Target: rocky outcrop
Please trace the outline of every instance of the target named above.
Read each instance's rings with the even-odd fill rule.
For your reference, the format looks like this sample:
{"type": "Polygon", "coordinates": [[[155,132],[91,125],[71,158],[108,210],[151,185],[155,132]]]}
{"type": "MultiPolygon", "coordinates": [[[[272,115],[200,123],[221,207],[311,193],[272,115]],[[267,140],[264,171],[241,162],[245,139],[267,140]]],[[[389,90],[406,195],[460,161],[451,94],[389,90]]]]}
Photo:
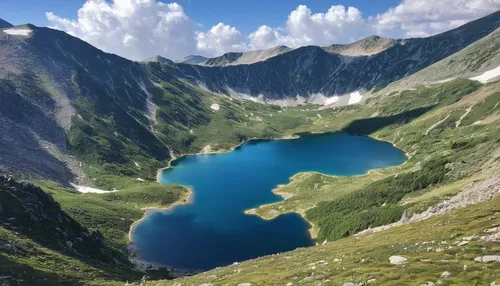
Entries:
{"type": "MultiPolygon", "coordinates": [[[[424,212],[416,214],[403,213],[401,220],[395,223],[390,224],[364,230],[356,234],[356,236],[383,231],[393,227],[420,221],[428,219],[435,216],[449,213],[458,208],[465,207],[487,201],[500,195],[500,173],[492,173],[490,176],[483,180],[474,182],[469,185],[467,189],[459,193],[447,200],[445,200],[429,208],[424,212]]],[[[497,151],[492,153],[497,154],[497,151]]]]}
{"type": "MultiPolygon", "coordinates": [[[[108,246],[99,230],[89,230],[76,221],[62,210],[60,204],[54,200],[51,194],[46,192],[30,183],[19,182],[4,176],[0,176],[0,225],[6,228],[27,236],[41,245],[73,255],[80,256],[108,263],[127,264],[128,260],[125,256],[108,246]]],[[[0,251],[16,252],[16,248],[10,242],[0,240],[0,251]]]]}
{"type": "Polygon", "coordinates": [[[391,264],[398,265],[407,263],[407,258],[400,256],[393,256],[389,257],[389,260],[391,264]]]}

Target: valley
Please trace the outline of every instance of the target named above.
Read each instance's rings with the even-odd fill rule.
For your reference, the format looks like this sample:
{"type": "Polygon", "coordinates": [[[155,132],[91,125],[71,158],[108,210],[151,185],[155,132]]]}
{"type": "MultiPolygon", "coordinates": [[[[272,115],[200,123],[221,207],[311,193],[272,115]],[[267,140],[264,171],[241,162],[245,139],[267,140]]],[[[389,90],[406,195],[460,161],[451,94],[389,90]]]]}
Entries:
{"type": "Polygon", "coordinates": [[[0,282],[10,285],[402,285],[495,285],[500,282],[499,249],[500,141],[500,82],[493,71],[498,68],[500,11],[443,34],[401,42],[374,38],[347,46],[305,47],[282,52],[252,63],[211,66],[175,62],[159,57],[137,63],[102,51],[63,32],[29,25],[1,27],[29,32],[25,34],[0,32],[0,172],[6,174],[0,178],[0,282]],[[236,255],[241,244],[237,239],[224,240],[210,229],[196,233],[193,217],[215,228],[248,226],[243,236],[252,238],[244,256],[236,255]],[[360,101],[349,105],[344,99],[325,105],[296,99],[321,92],[323,100],[350,95],[361,89],[360,101]],[[228,259],[221,262],[203,246],[212,242],[216,249],[232,246],[228,259]],[[373,158],[359,170],[348,159],[363,155],[373,158]],[[367,141],[358,146],[351,142],[335,147],[341,136],[367,141]],[[200,263],[195,268],[209,271],[198,273],[181,271],[193,261],[200,263]],[[371,144],[380,144],[399,154],[396,159],[371,144]],[[97,189],[102,193],[82,193],[71,185],[97,189]],[[157,233],[160,224],[168,234],[178,230],[169,240],[157,233]],[[296,138],[301,133],[300,139],[259,142],[252,139],[296,138]],[[326,144],[313,146],[315,139],[336,137],[326,144]],[[264,247],[270,240],[277,244],[261,252],[250,246],[264,247]],[[179,269],[169,268],[170,258],[180,263],[179,269]],[[140,252],[143,246],[150,247],[148,256],[140,252]],[[130,247],[130,240],[138,240],[137,248],[130,247]],[[185,214],[185,220],[167,220],[185,214]],[[192,238],[198,235],[206,238],[200,242],[192,238]],[[352,55],[364,47],[364,55],[352,55]],[[346,160],[334,163],[338,154],[346,160]],[[241,197],[231,198],[237,188],[241,197]],[[189,257],[180,257],[191,250],[189,257]]]}

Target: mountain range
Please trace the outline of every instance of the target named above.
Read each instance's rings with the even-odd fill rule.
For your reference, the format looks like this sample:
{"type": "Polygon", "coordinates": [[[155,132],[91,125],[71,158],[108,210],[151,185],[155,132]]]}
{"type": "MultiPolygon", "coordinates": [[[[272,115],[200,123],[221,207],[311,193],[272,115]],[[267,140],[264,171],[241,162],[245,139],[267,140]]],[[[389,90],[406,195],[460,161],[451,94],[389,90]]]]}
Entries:
{"type": "Polygon", "coordinates": [[[496,12],[488,16],[441,34],[426,38],[417,38],[401,40],[391,40],[372,36],[361,41],[346,46],[334,45],[328,47],[308,46],[291,50],[285,47],[279,47],[283,52],[271,57],[265,57],[261,60],[254,60],[240,64],[236,60],[256,52],[240,53],[229,53],[217,58],[210,59],[199,65],[178,64],[171,72],[195,84],[217,93],[270,100],[283,100],[300,97],[316,99],[321,94],[323,104],[328,97],[348,95],[354,92],[367,92],[374,88],[379,89],[406,76],[410,75],[457,52],[494,31],[500,24],[500,13],[496,12]]]}

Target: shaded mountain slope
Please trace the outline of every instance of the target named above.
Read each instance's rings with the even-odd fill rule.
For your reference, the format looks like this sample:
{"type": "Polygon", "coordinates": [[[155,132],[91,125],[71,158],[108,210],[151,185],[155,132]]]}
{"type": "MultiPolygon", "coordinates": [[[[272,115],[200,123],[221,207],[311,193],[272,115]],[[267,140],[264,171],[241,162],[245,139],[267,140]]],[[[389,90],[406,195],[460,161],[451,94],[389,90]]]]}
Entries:
{"type": "Polygon", "coordinates": [[[122,254],[115,251],[107,245],[99,231],[90,231],[72,218],[62,210],[60,204],[54,200],[52,196],[41,189],[29,183],[19,183],[12,179],[0,176],[0,222],[2,226],[8,229],[14,230],[23,235],[28,236],[39,243],[53,249],[65,252],[71,255],[81,256],[100,261],[104,263],[121,264],[127,264],[129,260],[122,254]]]}
{"type": "Polygon", "coordinates": [[[6,21],[0,18],[0,29],[12,27],[13,25],[6,21]]]}

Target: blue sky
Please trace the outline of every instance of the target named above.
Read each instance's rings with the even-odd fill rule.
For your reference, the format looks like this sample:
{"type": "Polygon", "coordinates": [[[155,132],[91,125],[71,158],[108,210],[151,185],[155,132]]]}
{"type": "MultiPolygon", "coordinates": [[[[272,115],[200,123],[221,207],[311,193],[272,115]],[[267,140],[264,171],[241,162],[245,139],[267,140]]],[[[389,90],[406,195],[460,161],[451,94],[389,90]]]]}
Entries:
{"type": "Polygon", "coordinates": [[[218,56],[227,52],[257,50],[283,45],[293,48],[308,45],[324,46],[334,44],[346,44],[374,34],[385,37],[396,38],[426,37],[452,29],[500,9],[500,0],[338,0],[334,1],[318,0],[179,0],[175,2],[164,0],[60,0],[0,0],[0,17],[14,24],[32,23],[38,26],[48,26],[64,31],[89,43],[107,52],[114,53],[133,60],[140,60],[159,55],[175,60],[193,54],[197,54],[209,57],[218,56]]]}
{"type": "MultiPolygon", "coordinates": [[[[242,33],[250,33],[259,26],[264,24],[273,27],[282,26],[290,12],[301,4],[305,4],[314,12],[326,11],[331,5],[355,6],[366,16],[379,14],[400,3],[399,0],[347,0],[342,1],[310,0],[306,1],[294,0],[254,0],[250,1],[228,0],[179,0],[175,2],[181,5],[192,20],[206,27],[210,27],[220,22],[237,27],[242,33]]],[[[16,25],[31,23],[41,27],[49,24],[44,12],[51,12],[62,17],[72,19],[76,18],[78,10],[86,0],[0,0],[0,18],[16,25]]],[[[162,1],[168,3],[174,1],[162,1]]]]}

